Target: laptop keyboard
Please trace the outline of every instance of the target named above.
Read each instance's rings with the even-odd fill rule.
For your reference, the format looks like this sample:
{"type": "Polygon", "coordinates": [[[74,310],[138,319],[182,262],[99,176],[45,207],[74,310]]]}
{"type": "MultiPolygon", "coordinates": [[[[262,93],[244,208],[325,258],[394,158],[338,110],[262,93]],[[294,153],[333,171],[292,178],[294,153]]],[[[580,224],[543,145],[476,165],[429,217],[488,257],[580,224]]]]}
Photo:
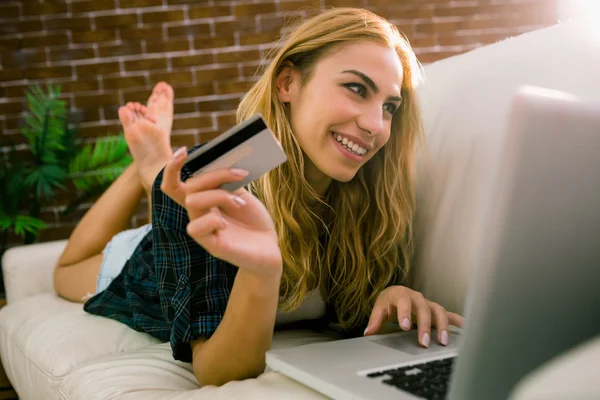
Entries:
{"type": "Polygon", "coordinates": [[[438,360],[376,372],[368,374],[367,377],[372,378],[384,377],[382,383],[390,385],[419,397],[432,400],[445,399],[448,387],[449,379],[455,357],[438,360]]]}

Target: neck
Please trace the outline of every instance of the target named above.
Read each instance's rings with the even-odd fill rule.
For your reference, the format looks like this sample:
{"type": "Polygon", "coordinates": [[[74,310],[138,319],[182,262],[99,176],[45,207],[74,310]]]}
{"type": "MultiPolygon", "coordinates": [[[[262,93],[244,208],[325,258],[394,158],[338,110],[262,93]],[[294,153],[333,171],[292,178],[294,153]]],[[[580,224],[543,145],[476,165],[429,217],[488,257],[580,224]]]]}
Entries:
{"type": "Polygon", "coordinates": [[[326,175],[317,168],[310,160],[306,159],[304,175],[305,173],[305,178],[313,189],[319,196],[323,196],[326,192],[332,182],[332,178],[326,175]]]}

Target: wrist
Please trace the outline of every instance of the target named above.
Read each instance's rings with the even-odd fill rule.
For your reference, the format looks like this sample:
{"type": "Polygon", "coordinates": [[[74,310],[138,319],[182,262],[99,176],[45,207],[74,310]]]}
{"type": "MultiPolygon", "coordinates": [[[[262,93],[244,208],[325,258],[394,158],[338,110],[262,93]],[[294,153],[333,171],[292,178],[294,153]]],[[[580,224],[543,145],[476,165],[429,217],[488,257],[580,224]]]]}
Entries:
{"type": "Polygon", "coordinates": [[[245,288],[249,292],[260,294],[265,294],[270,292],[270,289],[278,291],[282,274],[282,267],[271,269],[271,272],[258,274],[243,268],[239,268],[236,277],[236,281],[239,281],[245,288]]]}

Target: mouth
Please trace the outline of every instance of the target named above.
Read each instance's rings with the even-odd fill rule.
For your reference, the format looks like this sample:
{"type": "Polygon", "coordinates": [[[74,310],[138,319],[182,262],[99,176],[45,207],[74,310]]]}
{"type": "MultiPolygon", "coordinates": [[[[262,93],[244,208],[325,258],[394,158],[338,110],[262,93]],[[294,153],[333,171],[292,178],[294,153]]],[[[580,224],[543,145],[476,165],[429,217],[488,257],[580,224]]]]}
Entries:
{"type": "Polygon", "coordinates": [[[369,152],[370,150],[364,148],[353,142],[347,138],[341,135],[334,132],[329,132],[334,141],[337,147],[346,157],[355,161],[362,161],[369,152]]]}

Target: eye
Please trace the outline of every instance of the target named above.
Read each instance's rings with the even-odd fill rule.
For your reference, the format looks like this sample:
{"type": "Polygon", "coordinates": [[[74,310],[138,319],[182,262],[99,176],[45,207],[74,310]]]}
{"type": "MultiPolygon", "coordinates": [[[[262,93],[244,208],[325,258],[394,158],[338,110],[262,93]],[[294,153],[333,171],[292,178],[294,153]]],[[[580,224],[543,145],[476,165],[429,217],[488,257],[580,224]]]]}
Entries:
{"type": "Polygon", "coordinates": [[[388,103],[384,104],[384,109],[389,113],[392,115],[397,111],[398,107],[393,103],[388,103]]]}
{"type": "Polygon", "coordinates": [[[344,86],[351,91],[359,95],[364,98],[364,96],[365,98],[367,93],[366,89],[363,85],[356,83],[348,83],[350,84],[345,84],[344,86]]]}

